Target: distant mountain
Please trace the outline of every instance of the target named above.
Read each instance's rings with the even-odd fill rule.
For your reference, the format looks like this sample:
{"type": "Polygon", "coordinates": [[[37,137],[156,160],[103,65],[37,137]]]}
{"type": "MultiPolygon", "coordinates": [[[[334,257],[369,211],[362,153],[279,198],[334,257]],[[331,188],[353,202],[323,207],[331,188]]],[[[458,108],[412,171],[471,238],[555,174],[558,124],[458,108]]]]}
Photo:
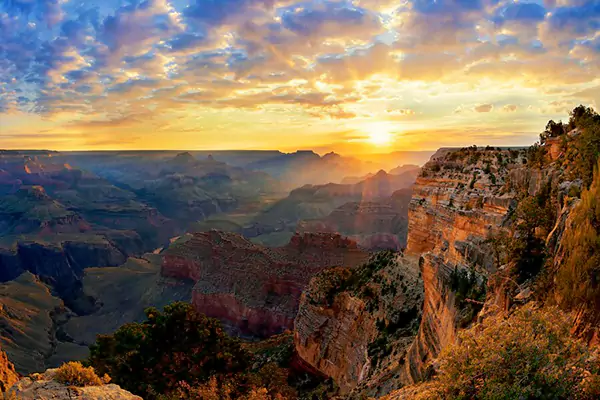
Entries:
{"type": "Polygon", "coordinates": [[[394,192],[390,197],[367,201],[348,202],[335,209],[325,217],[298,221],[297,232],[326,232],[339,233],[356,241],[361,247],[373,250],[388,249],[400,250],[406,247],[408,228],[408,211],[412,192],[411,187],[394,192]]]}
{"type": "Polygon", "coordinates": [[[404,164],[406,165],[401,165],[395,168],[391,169],[388,173],[394,175],[401,175],[406,172],[414,171],[416,170],[417,171],[421,169],[418,165],[410,164],[404,164]]]}
{"type": "Polygon", "coordinates": [[[290,189],[301,186],[305,184],[324,184],[332,182],[339,182],[346,176],[353,175],[357,175],[361,176],[369,172],[373,166],[356,158],[342,156],[333,152],[320,156],[312,151],[298,151],[293,153],[279,155],[274,157],[249,164],[245,167],[251,170],[263,171],[277,178],[290,189]]]}
{"type": "MultiPolygon", "coordinates": [[[[295,231],[299,221],[326,221],[332,213],[341,209],[342,213],[357,207],[361,209],[360,213],[366,212],[368,207],[361,206],[372,202],[371,211],[381,206],[381,212],[389,206],[390,198],[398,190],[410,188],[415,182],[419,169],[410,169],[401,175],[391,175],[382,170],[360,182],[355,184],[340,184],[330,183],[323,185],[308,185],[292,190],[287,197],[278,201],[255,217],[246,229],[242,231],[248,237],[260,236],[274,232],[295,231]]],[[[404,228],[386,228],[379,231],[384,233],[395,232],[399,233],[406,230],[406,220],[403,220],[404,228]]],[[[327,232],[336,232],[338,225],[325,222],[323,230],[327,232]]],[[[319,223],[301,227],[306,231],[318,232],[319,223]]],[[[361,228],[349,229],[342,230],[344,234],[351,235],[358,232],[361,228]]],[[[405,240],[405,235],[392,247],[397,248],[403,247],[405,240]]],[[[371,233],[376,234],[378,230],[371,229],[371,233]]],[[[397,210],[389,213],[398,214],[397,210]]]]}
{"type": "MultiPolygon", "coordinates": [[[[417,174],[420,169],[419,165],[407,164],[408,165],[403,165],[396,167],[387,172],[391,175],[403,175],[404,173],[417,174]]],[[[343,184],[356,184],[366,180],[376,175],[371,172],[367,174],[359,177],[357,176],[352,176],[344,177],[341,182],[343,184]]]]}

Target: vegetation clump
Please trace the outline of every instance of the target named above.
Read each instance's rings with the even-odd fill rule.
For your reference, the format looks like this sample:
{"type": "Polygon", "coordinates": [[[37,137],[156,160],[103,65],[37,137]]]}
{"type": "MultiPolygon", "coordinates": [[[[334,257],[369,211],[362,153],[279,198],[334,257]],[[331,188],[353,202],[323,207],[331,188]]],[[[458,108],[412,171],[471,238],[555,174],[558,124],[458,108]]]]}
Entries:
{"type": "Polygon", "coordinates": [[[564,234],[563,241],[566,255],[557,273],[557,290],[562,300],[562,304],[569,308],[574,308],[579,305],[584,305],[598,311],[600,307],[600,161],[596,170],[593,182],[589,190],[585,190],[581,196],[581,201],[574,210],[572,225],[564,234]]]}
{"type": "Polygon", "coordinates": [[[440,358],[440,373],[436,380],[436,389],[432,398],[457,399],[575,399],[586,400],[597,399],[600,394],[600,364],[585,344],[572,337],[570,333],[571,321],[569,317],[555,308],[537,309],[531,305],[517,311],[508,318],[501,316],[488,317],[482,323],[460,333],[457,343],[444,350],[440,358]]]}
{"type": "Polygon", "coordinates": [[[487,280],[473,269],[455,267],[450,274],[450,287],[454,293],[456,305],[461,315],[459,326],[464,327],[470,323],[483,307],[483,302],[485,301],[487,280]]]}
{"type": "Polygon", "coordinates": [[[110,382],[110,377],[105,373],[103,377],[99,377],[96,373],[93,367],[85,367],[81,362],[68,362],[59,367],[56,371],[54,379],[57,381],[66,385],[82,387],[87,386],[99,386],[110,382]]]}
{"type": "Polygon", "coordinates": [[[147,399],[195,398],[212,398],[198,395],[211,390],[216,398],[265,399],[282,399],[293,398],[294,389],[287,384],[288,370],[274,365],[261,367],[258,371],[252,369],[253,355],[239,340],[226,334],[219,321],[196,312],[192,305],[185,303],[174,303],[165,307],[163,313],[153,307],[146,310],[146,320],[141,323],[133,323],[124,325],[112,335],[99,335],[95,344],[91,347],[90,364],[99,372],[109,374],[118,385],[147,399]],[[264,397],[251,397],[263,393],[267,391],[264,397]]]}

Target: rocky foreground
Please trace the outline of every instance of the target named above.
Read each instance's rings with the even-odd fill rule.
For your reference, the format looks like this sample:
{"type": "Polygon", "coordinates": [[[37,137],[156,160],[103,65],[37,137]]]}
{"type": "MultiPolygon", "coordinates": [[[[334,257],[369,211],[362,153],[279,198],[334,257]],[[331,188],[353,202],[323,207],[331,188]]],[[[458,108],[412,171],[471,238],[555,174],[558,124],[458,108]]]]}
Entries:
{"type": "Polygon", "coordinates": [[[112,384],[106,384],[98,386],[90,386],[78,387],[62,384],[56,380],[56,369],[50,369],[41,374],[33,374],[20,380],[13,385],[7,392],[8,399],[15,398],[19,400],[73,400],[77,399],[82,400],[142,400],[142,398],[122,389],[118,385],[112,384]]]}

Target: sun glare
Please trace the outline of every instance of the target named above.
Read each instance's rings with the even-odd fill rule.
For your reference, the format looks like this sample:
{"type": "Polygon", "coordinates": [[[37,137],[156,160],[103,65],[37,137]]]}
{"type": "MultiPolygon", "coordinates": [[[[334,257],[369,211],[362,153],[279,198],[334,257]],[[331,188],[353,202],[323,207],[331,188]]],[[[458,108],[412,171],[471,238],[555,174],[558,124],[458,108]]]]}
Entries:
{"type": "Polygon", "coordinates": [[[373,124],[368,127],[368,142],[375,145],[379,146],[383,146],[391,144],[393,137],[392,133],[390,131],[390,127],[386,124],[373,124]]]}

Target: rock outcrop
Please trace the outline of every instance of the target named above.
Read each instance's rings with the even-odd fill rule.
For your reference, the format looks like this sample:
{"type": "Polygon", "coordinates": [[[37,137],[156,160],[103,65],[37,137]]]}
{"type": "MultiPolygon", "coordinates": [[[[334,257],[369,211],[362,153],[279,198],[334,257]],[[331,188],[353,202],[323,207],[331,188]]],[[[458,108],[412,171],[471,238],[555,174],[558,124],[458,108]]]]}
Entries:
{"type": "Polygon", "coordinates": [[[0,395],[8,390],[13,384],[19,380],[19,377],[15,370],[14,366],[8,359],[5,353],[0,349],[0,395]]]}
{"type": "Polygon", "coordinates": [[[288,245],[280,248],[268,248],[254,244],[237,234],[212,231],[183,236],[163,252],[162,276],[196,281],[192,296],[192,302],[198,311],[221,320],[230,331],[245,336],[266,337],[292,328],[301,293],[308,283],[311,277],[326,268],[336,266],[354,267],[367,260],[368,254],[358,249],[355,242],[333,234],[307,234],[294,236],[288,245]]]}
{"type": "Polygon", "coordinates": [[[294,339],[297,353],[304,361],[323,374],[334,379],[342,394],[364,392],[374,396],[389,386],[394,387],[393,377],[397,374],[418,326],[423,293],[416,259],[390,253],[382,253],[354,271],[340,268],[327,270],[314,277],[302,297],[300,308],[295,321],[294,339]]]}
{"type": "Polygon", "coordinates": [[[28,271],[39,276],[47,282],[52,283],[59,294],[66,298],[71,297],[74,291],[78,289],[85,268],[96,266],[116,266],[125,262],[127,258],[115,245],[103,236],[91,235],[55,235],[49,242],[43,238],[28,238],[22,239],[7,248],[0,247],[0,281],[9,281],[28,271]]]}
{"type": "Polygon", "coordinates": [[[21,400],[73,400],[77,399],[82,400],[142,400],[142,398],[122,389],[118,385],[112,384],[107,384],[96,386],[92,386],[76,387],[63,384],[55,380],[56,373],[57,369],[50,369],[41,374],[33,374],[20,380],[13,385],[7,393],[8,398],[15,398],[21,400]]]}
{"type": "Polygon", "coordinates": [[[460,322],[465,323],[465,311],[457,303],[452,282],[461,271],[476,282],[496,270],[492,247],[486,240],[505,225],[507,216],[515,204],[515,194],[509,183],[509,172],[519,167],[525,155],[523,150],[502,150],[467,148],[453,151],[446,149],[437,153],[424,168],[414,187],[409,213],[408,253],[421,255],[420,265],[424,283],[425,299],[419,332],[407,355],[405,367],[398,379],[404,384],[413,383],[425,377],[428,366],[446,345],[454,341],[460,322]]]}
{"type": "MultiPolygon", "coordinates": [[[[394,317],[394,310],[404,310],[397,303],[395,307],[380,307],[376,313],[342,289],[328,296],[333,300],[327,307],[311,304],[310,299],[303,300],[296,322],[296,347],[300,356],[336,382],[342,391],[353,396],[380,396],[400,387],[417,381],[427,376],[428,367],[446,345],[454,341],[459,327],[470,323],[481,307],[464,302],[465,293],[461,292],[462,280],[467,280],[477,303],[485,298],[485,278],[498,267],[488,237],[503,228],[515,204],[515,190],[510,184],[510,171],[522,167],[525,150],[471,149],[441,149],[424,167],[414,186],[408,213],[409,224],[406,256],[402,265],[412,265],[405,260],[414,260],[415,272],[421,279],[413,280],[397,277],[390,280],[397,288],[401,283],[412,290],[424,286],[424,299],[414,311],[420,316],[419,328],[409,333],[404,331],[399,340],[387,340],[381,335],[394,317]]],[[[373,298],[385,298],[381,290],[373,290],[373,298]]],[[[413,313],[403,315],[402,321],[414,320],[413,313]]],[[[305,296],[311,297],[312,284],[305,296]]]]}

